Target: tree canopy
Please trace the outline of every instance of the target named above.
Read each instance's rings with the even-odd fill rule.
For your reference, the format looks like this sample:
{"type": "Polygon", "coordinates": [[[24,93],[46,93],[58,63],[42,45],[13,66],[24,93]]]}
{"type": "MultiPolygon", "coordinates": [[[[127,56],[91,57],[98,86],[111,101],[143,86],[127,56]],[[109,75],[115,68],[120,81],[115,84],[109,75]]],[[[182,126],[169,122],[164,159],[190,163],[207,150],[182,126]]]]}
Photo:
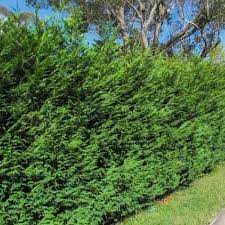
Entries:
{"type": "Polygon", "coordinates": [[[174,51],[178,48],[189,52],[198,51],[202,56],[206,56],[212,48],[216,47],[220,42],[220,33],[224,26],[224,16],[225,2],[220,0],[106,0],[97,0],[93,1],[81,0],[27,0],[28,4],[41,7],[46,7],[51,6],[56,8],[60,8],[63,6],[69,6],[66,8],[78,7],[82,10],[85,20],[89,27],[95,27],[96,31],[101,31],[101,26],[108,22],[118,27],[120,35],[124,41],[131,39],[138,43],[142,44],[146,48],[150,46],[159,48],[170,52],[174,51]]]}

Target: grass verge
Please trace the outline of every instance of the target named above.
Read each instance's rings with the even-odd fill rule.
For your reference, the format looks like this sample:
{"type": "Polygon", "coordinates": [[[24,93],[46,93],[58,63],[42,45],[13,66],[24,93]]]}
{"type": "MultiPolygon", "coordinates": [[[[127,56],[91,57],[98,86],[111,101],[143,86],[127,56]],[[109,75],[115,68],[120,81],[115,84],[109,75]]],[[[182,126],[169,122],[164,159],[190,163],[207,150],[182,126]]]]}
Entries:
{"type": "Polygon", "coordinates": [[[156,203],[153,207],[138,214],[131,218],[126,220],[119,225],[205,225],[209,224],[212,220],[225,206],[225,165],[222,165],[209,174],[192,183],[190,187],[186,189],[178,191],[160,202],[156,203]]]}

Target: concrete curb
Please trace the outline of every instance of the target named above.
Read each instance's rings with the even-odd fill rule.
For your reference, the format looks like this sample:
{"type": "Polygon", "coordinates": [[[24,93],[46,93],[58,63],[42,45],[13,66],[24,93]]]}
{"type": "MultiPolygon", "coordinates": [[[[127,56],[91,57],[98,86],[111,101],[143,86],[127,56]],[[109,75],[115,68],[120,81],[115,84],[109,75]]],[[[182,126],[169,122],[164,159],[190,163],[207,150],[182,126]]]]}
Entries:
{"type": "Polygon", "coordinates": [[[223,210],[209,225],[225,225],[225,210],[223,210]]]}

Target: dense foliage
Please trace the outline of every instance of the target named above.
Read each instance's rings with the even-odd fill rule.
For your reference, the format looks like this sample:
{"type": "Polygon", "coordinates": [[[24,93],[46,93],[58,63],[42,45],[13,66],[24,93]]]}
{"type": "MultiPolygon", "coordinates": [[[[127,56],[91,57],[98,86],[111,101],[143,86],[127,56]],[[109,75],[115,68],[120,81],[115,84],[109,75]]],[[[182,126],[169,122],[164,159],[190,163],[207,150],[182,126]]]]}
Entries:
{"type": "Polygon", "coordinates": [[[214,166],[219,161],[225,159],[224,149],[225,137],[225,67],[197,59],[185,59],[181,57],[167,58],[163,56],[153,56],[149,50],[132,49],[128,50],[111,40],[104,44],[88,47],[69,20],[59,25],[52,23],[33,26],[21,26],[11,19],[0,25],[0,202],[0,225],[7,225],[46,225],[50,224],[87,225],[108,224],[149,204],[159,197],[191,181],[214,166]]]}

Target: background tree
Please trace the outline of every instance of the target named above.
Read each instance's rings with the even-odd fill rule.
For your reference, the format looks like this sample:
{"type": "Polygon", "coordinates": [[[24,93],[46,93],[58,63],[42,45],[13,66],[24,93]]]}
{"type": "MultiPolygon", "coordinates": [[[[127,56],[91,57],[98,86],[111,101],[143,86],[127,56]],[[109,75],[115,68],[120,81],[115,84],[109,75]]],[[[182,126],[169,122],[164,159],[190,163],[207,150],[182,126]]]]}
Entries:
{"type": "Polygon", "coordinates": [[[214,63],[225,64],[225,52],[224,47],[220,44],[209,53],[209,59],[214,63]]]}
{"type": "Polygon", "coordinates": [[[224,26],[224,17],[225,1],[221,0],[106,0],[97,0],[93,1],[81,0],[27,0],[28,4],[34,5],[39,5],[39,7],[45,7],[52,6],[58,8],[66,5],[69,9],[72,6],[81,8],[87,24],[89,28],[94,26],[97,32],[99,31],[102,25],[109,20],[114,25],[118,27],[120,32],[120,36],[126,41],[131,37],[142,44],[146,48],[150,46],[161,48],[169,52],[176,51],[177,48],[192,51],[199,51],[202,56],[205,57],[211,49],[215,48],[220,42],[220,33],[224,26]]]}
{"type": "Polygon", "coordinates": [[[10,16],[16,15],[18,20],[19,24],[23,24],[31,21],[34,21],[36,17],[33,13],[25,12],[18,13],[17,15],[15,14],[7,8],[3,6],[0,6],[0,18],[4,19],[10,16]]]}

